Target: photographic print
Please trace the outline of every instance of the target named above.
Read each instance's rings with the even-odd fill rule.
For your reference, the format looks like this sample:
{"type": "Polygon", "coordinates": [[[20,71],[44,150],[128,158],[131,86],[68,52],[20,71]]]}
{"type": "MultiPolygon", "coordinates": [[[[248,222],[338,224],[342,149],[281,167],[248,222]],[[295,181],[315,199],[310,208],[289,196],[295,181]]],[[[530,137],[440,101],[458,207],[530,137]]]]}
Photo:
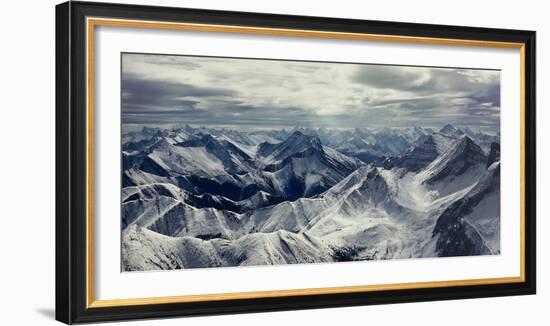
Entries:
{"type": "Polygon", "coordinates": [[[106,321],[257,312],[536,294],[536,31],[305,16],[101,3],[66,2],[56,6],[56,220],[56,319],[68,324],[106,321]]]}
{"type": "Polygon", "coordinates": [[[500,70],[234,58],[154,54],[122,53],[121,90],[122,97],[121,192],[122,271],[171,270],[193,268],[427,258],[500,254],[500,70]]]}

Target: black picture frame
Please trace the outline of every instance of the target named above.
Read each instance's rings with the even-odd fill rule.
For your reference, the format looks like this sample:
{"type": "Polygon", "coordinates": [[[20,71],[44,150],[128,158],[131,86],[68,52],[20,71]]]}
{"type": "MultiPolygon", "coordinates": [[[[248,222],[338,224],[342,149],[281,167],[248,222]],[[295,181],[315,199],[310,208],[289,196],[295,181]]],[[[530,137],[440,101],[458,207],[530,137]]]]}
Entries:
{"type": "Polygon", "coordinates": [[[535,142],[536,128],[535,108],[536,104],[535,87],[535,31],[530,31],[359,20],[237,12],[83,2],[71,1],[56,5],[56,319],[67,324],[77,323],[134,319],[240,313],[410,302],[535,294],[536,290],[536,150],[535,142]],[[107,17],[119,19],[160,21],[304,30],[430,38],[522,43],[524,52],[524,79],[525,93],[524,100],[525,198],[524,281],[503,284],[488,284],[346,293],[305,295],[214,301],[97,307],[89,307],[87,295],[87,234],[86,217],[88,200],[86,196],[87,169],[86,132],[86,17],[107,17]]]}

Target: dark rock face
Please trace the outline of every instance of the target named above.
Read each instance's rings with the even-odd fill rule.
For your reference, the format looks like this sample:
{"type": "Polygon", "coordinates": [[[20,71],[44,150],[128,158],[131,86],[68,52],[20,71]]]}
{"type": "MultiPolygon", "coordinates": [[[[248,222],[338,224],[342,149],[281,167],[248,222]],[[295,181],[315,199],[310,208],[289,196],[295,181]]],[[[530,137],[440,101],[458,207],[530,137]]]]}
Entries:
{"type": "Polygon", "coordinates": [[[491,166],[494,162],[500,161],[500,144],[495,142],[492,142],[490,146],[490,150],[487,161],[487,167],[491,166]]]}
{"type": "Polygon", "coordinates": [[[387,160],[383,164],[383,168],[390,169],[394,167],[398,167],[407,169],[408,171],[415,172],[420,170],[424,168],[432,162],[438,155],[435,141],[432,135],[426,137],[426,139],[422,143],[400,157],[396,158],[392,158],[387,160]]]}
{"type": "Polygon", "coordinates": [[[472,140],[465,135],[451,151],[447,153],[438,166],[435,167],[434,173],[426,182],[431,183],[436,182],[450,176],[459,176],[466,172],[470,168],[476,165],[487,163],[487,158],[481,148],[472,140]]]}
{"type": "Polygon", "coordinates": [[[257,154],[262,157],[272,156],[272,160],[279,161],[284,160],[297,154],[305,151],[316,152],[323,152],[321,141],[316,137],[306,135],[299,131],[296,131],[289,136],[286,140],[278,144],[274,145],[267,143],[260,144],[260,149],[257,154]]]}
{"type": "Polygon", "coordinates": [[[146,148],[153,145],[158,141],[158,137],[154,137],[149,139],[144,139],[134,142],[128,142],[123,144],[122,146],[122,150],[131,152],[132,151],[141,151],[146,148]]]}
{"type": "Polygon", "coordinates": [[[125,187],[136,186],[136,183],[127,175],[127,171],[125,171],[122,175],[122,179],[121,181],[123,189],[125,187]]]}
{"type": "Polygon", "coordinates": [[[345,152],[343,153],[347,155],[358,159],[365,163],[370,164],[374,163],[381,159],[383,157],[364,151],[366,152],[353,153],[345,152]]]}
{"type": "Polygon", "coordinates": [[[274,149],[277,148],[278,144],[273,144],[266,142],[264,142],[258,145],[257,155],[261,157],[264,157],[269,155],[269,153],[273,152],[274,149]]]}
{"type": "Polygon", "coordinates": [[[299,131],[296,131],[284,141],[279,144],[274,145],[267,143],[261,144],[257,155],[261,158],[269,157],[274,162],[262,167],[262,170],[272,173],[283,171],[288,175],[288,178],[283,186],[284,192],[284,198],[287,200],[295,200],[302,197],[312,197],[325,191],[342,179],[351,173],[360,166],[359,162],[355,163],[340,160],[336,157],[333,157],[325,151],[321,142],[318,137],[306,135],[299,131]],[[317,184],[309,187],[306,186],[306,181],[302,175],[297,175],[295,171],[303,170],[309,164],[322,167],[317,174],[321,181],[317,184]],[[298,158],[301,163],[295,163],[298,158]],[[338,176],[334,181],[332,176],[338,176]]]}
{"type": "Polygon", "coordinates": [[[460,217],[467,214],[472,208],[474,203],[470,201],[465,202],[457,202],[450,206],[440,217],[434,229],[434,235],[439,235],[436,246],[437,253],[443,257],[481,255],[490,254],[490,250],[485,246],[481,237],[476,232],[474,228],[460,217]]]}
{"type": "Polygon", "coordinates": [[[299,131],[295,132],[278,144],[261,143],[255,157],[250,156],[238,146],[227,140],[219,140],[208,134],[197,134],[186,140],[175,143],[159,136],[144,145],[141,153],[122,153],[123,176],[122,181],[124,187],[138,185],[141,181],[135,180],[128,171],[132,169],[152,175],[172,180],[179,187],[190,193],[189,199],[194,207],[223,209],[241,213],[251,208],[249,204],[241,205],[236,203],[247,199],[263,191],[269,195],[268,200],[262,201],[262,205],[271,205],[286,200],[295,200],[302,197],[311,197],[323,192],[351,173],[363,163],[340,154],[327,153],[318,137],[306,135],[299,131]],[[171,160],[178,163],[181,149],[193,148],[202,147],[208,154],[216,157],[223,166],[223,173],[215,175],[188,173],[184,166],[172,168],[171,160]],[[318,184],[308,184],[303,171],[313,174],[319,179],[318,184]],[[269,164],[263,165],[262,161],[268,157],[269,164]],[[279,179],[273,180],[274,173],[280,175],[279,179]]]}
{"type": "Polygon", "coordinates": [[[284,189],[285,191],[286,197],[287,199],[292,201],[297,199],[303,196],[305,192],[305,184],[304,180],[294,175],[292,175],[289,179],[284,189]]]}
{"type": "Polygon", "coordinates": [[[148,156],[147,155],[142,161],[139,168],[143,171],[152,174],[164,177],[167,177],[171,174],[167,171],[156,162],[153,160],[148,156]]]}
{"type": "Polygon", "coordinates": [[[185,218],[186,212],[183,204],[179,203],[170,209],[161,216],[151,225],[147,228],[158,233],[170,236],[176,234],[182,230],[187,228],[187,219],[185,218]]]}
{"type": "Polygon", "coordinates": [[[208,178],[204,178],[196,176],[190,176],[186,177],[193,186],[193,192],[196,194],[203,194],[208,193],[214,195],[220,195],[228,198],[235,201],[238,201],[246,198],[243,194],[243,188],[236,184],[228,182],[220,183],[214,180],[208,178]]]}
{"type": "Polygon", "coordinates": [[[461,129],[460,129],[450,124],[448,124],[441,128],[440,133],[455,137],[459,137],[465,134],[464,133],[461,129]]]}
{"type": "Polygon", "coordinates": [[[469,194],[455,202],[445,209],[438,219],[434,228],[432,235],[437,237],[436,250],[439,256],[463,256],[491,254],[491,251],[486,247],[482,238],[472,225],[465,219],[482,200],[492,192],[500,189],[500,166],[497,166],[483,179],[472,190],[469,194]]]}

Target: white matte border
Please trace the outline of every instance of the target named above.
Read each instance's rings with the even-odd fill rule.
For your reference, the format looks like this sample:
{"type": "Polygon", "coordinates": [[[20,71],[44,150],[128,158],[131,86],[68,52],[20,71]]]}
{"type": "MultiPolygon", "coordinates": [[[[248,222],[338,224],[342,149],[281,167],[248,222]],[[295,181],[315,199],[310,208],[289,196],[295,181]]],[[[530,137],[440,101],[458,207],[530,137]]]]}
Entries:
{"type": "Polygon", "coordinates": [[[96,26],[95,31],[95,196],[94,282],[96,300],[276,290],[417,282],[507,277],[520,276],[520,176],[518,172],[520,168],[520,90],[520,58],[518,49],[506,49],[427,45],[399,43],[251,35],[96,26]],[[501,255],[446,258],[437,258],[337,263],[190,269],[191,270],[120,273],[120,265],[120,109],[120,52],[133,52],[326,61],[501,69],[501,176],[501,213],[501,255]]]}

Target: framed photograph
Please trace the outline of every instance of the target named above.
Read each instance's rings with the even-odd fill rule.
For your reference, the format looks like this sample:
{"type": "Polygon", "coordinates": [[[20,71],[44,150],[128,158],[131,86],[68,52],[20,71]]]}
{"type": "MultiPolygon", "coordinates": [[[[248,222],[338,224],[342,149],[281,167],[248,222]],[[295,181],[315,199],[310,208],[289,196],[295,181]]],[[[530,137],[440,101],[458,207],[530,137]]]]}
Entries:
{"type": "Polygon", "coordinates": [[[267,311],[530,294],[535,294],[535,32],[527,31],[127,5],[69,2],[56,7],[56,319],[66,323],[267,311]]]}

